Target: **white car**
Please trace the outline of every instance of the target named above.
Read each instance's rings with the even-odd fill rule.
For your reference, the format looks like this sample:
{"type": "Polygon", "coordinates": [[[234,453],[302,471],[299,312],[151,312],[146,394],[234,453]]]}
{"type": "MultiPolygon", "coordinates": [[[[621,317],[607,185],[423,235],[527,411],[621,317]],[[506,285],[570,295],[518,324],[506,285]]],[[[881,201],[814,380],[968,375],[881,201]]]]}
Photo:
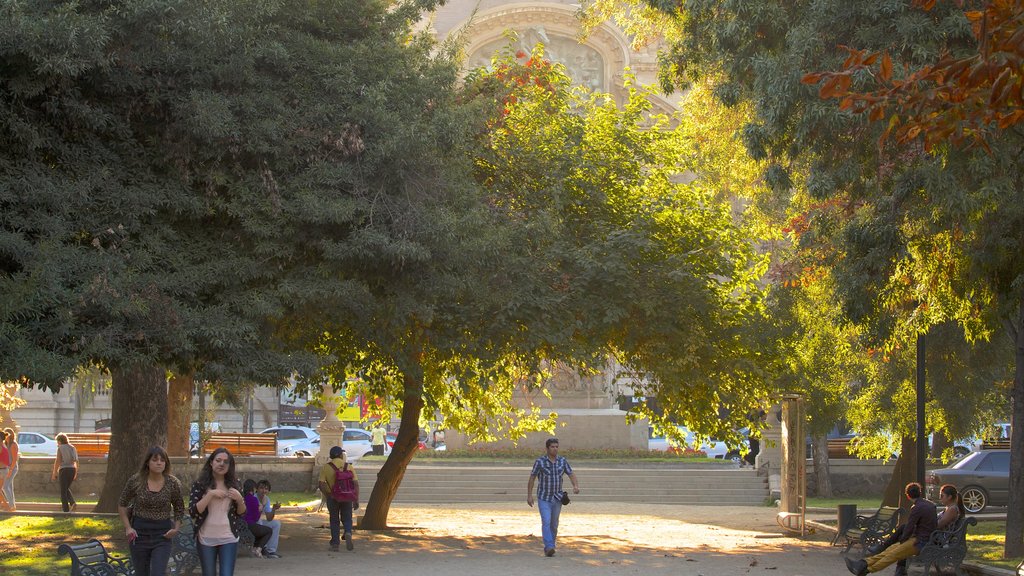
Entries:
{"type": "MultiPolygon", "coordinates": [[[[354,462],[365,456],[372,455],[373,451],[371,441],[372,437],[371,433],[362,429],[352,428],[348,428],[344,431],[343,442],[343,449],[345,450],[347,461],[354,462]]],[[[386,450],[387,452],[387,447],[385,443],[386,450]]]]}
{"type": "MultiPolygon", "coordinates": [[[[741,458],[738,448],[729,448],[724,441],[712,439],[697,448],[705,453],[709,458],[728,460],[738,463],[741,458]]],[[[668,451],[676,446],[675,442],[660,436],[653,436],[653,428],[649,434],[648,449],[654,451],[668,451]]],[[[680,426],[676,426],[685,439],[685,447],[693,448],[694,435],[687,428],[680,426]]]]}
{"type": "Polygon", "coordinates": [[[36,432],[19,432],[17,436],[17,440],[19,447],[19,455],[24,456],[56,456],[58,445],[54,438],[42,433],[36,432]]]}
{"type": "Polygon", "coordinates": [[[314,439],[318,447],[320,437],[316,430],[303,426],[293,426],[286,425],[272,427],[265,429],[260,433],[267,434],[273,433],[277,435],[279,456],[297,456],[295,450],[301,451],[303,456],[312,456],[316,454],[312,451],[314,439]]]}
{"type": "Polygon", "coordinates": [[[302,458],[307,457],[316,457],[320,450],[320,436],[313,439],[305,439],[297,441],[279,449],[279,455],[290,457],[302,458]]]}

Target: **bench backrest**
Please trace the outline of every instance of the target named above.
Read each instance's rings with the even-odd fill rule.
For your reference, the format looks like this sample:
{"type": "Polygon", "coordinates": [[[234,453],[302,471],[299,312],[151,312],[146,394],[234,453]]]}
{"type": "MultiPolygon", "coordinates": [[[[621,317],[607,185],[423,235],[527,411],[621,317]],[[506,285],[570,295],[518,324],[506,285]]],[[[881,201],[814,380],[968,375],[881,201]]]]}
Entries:
{"type": "Polygon", "coordinates": [[[876,513],[872,518],[872,528],[878,531],[888,532],[895,528],[898,524],[903,512],[902,508],[883,506],[876,513]]]}
{"type": "Polygon", "coordinates": [[[69,443],[73,445],[78,453],[79,457],[107,457],[109,452],[110,439],[111,433],[66,433],[69,443]]]}
{"type": "Polygon", "coordinates": [[[58,555],[66,554],[70,555],[72,561],[71,572],[72,576],[77,576],[91,574],[108,574],[113,575],[121,572],[110,565],[111,558],[101,543],[94,538],[84,543],[73,545],[63,544],[58,547],[58,555]]]}
{"type": "Polygon", "coordinates": [[[204,444],[204,450],[208,454],[220,447],[226,448],[235,456],[258,455],[277,456],[277,434],[220,433],[212,433],[204,444]]]}

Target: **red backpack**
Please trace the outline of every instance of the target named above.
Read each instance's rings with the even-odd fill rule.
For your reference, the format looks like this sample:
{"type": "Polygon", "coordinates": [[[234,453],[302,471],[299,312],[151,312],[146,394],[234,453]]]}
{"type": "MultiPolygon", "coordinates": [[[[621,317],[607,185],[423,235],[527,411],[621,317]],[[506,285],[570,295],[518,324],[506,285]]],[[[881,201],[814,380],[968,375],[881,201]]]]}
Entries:
{"type": "Polygon", "coordinates": [[[354,474],[348,468],[349,464],[346,462],[340,470],[332,461],[330,465],[335,471],[335,480],[332,486],[331,495],[333,500],[340,502],[354,502],[358,500],[354,480],[354,474]]]}

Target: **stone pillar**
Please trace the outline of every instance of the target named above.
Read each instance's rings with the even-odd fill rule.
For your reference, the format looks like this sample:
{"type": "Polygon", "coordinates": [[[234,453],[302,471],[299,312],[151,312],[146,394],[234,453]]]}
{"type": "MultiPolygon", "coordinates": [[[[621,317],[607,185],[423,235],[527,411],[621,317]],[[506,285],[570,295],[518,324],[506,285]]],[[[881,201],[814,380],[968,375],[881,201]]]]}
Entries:
{"type": "Polygon", "coordinates": [[[320,450],[316,458],[317,469],[313,474],[318,474],[319,468],[328,462],[330,448],[334,446],[343,446],[343,436],[346,426],[338,419],[338,411],[339,407],[347,404],[343,393],[335,392],[330,384],[324,383],[322,391],[322,402],[325,413],[324,419],[317,425],[317,430],[320,435],[320,450]]]}
{"type": "Polygon", "coordinates": [[[773,501],[781,498],[782,443],[781,435],[782,409],[781,404],[776,404],[769,409],[765,419],[766,427],[762,432],[761,449],[756,459],[756,467],[759,475],[768,477],[770,497],[773,501]]]}
{"type": "Polygon", "coordinates": [[[806,443],[803,422],[803,398],[797,394],[785,394],[782,399],[782,420],[781,424],[782,462],[781,495],[780,513],[797,513],[802,509],[804,496],[806,492],[805,487],[806,443]]]}

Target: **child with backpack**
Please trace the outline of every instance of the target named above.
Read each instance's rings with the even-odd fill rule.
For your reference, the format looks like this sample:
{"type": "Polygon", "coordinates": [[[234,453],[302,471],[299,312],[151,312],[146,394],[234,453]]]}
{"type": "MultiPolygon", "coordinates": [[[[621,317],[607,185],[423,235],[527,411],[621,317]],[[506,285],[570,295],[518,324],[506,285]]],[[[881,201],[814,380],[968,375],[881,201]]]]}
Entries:
{"type": "Polygon", "coordinates": [[[354,471],[346,461],[344,451],[340,446],[333,446],[329,453],[330,460],[321,470],[319,486],[328,507],[331,534],[330,551],[339,551],[341,526],[345,527],[343,537],[346,543],[346,549],[350,551],[354,548],[352,538],[353,516],[353,510],[358,508],[358,482],[354,471]]]}

